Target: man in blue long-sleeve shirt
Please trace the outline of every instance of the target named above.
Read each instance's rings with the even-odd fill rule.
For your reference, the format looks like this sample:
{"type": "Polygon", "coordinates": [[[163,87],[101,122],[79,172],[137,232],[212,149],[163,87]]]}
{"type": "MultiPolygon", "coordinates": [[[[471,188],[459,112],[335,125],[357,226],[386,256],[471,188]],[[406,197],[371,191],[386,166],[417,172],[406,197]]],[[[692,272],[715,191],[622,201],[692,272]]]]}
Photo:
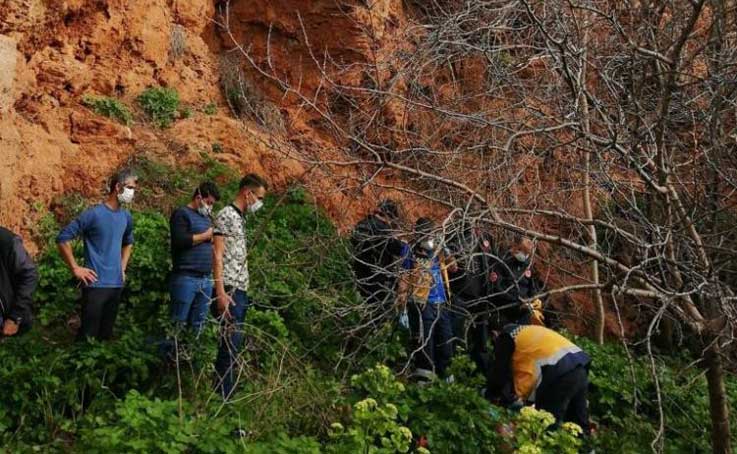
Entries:
{"type": "Polygon", "coordinates": [[[138,178],[131,171],[126,169],[116,174],[111,180],[107,197],[104,202],[89,208],[83,212],[60,232],[57,238],[58,247],[64,260],[74,275],[83,284],[81,328],[79,334],[80,339],[92,337],[103,340],[111,338],[125,279],[125,271],[132,252],[133,238],[133,221],[130,212],[121,206],[132,202],[138,178]],[[76,238],[82,238],[84,246],[84,267],[77,264],[70,242],[76,238]]]}
{"type": "Polygon", "coordinates": [[[175,210],[170,218],[171,246],[173,269],[170,283],[171,307],[171,316],[174,321],[183,325],[189,325],[198,335],[206,319],[213,288],[212,273],[213,256],[212,239],[213,233],[211,217],[214,203],[221,198],[217,186],[211,182],[204,182],[196,190],[190,203],[175,210]]]}

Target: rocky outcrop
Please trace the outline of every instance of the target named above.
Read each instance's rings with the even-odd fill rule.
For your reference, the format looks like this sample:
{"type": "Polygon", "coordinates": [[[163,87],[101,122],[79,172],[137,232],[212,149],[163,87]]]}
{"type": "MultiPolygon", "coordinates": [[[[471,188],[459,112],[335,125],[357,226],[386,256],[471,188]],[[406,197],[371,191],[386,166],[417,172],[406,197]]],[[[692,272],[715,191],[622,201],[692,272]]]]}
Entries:
{"type": "MultiPolygon", "coordinates": [[[[202,0],[70,0],[63,2],[43,2],[39,0],[1,0],[0,11],[0,224],[29,234],[49,203],[60,194],[78,192],[92,198],[99,197],[108,174],[137,154],[150,153],[163,160],[177,153],[176,163],[194,162],[202,151],[217,143],[225,150],[214,157],[239,169],[265,172],[279,186],[301,177],[317,191],[318,201],[346,227],[370,207],[376,194],[347,192],[334,180],[351,176],[348,169],[328,174],[313,166],[305,178],[305,162],[299,158],[299,148],[316,148],[330,158],[340,157],[340,149],[311,122],[311,114],[299,108],[294,97],[284,97],[278,86],[241,61],[242,68],[265,101],[273,104],[271,115],[282,116],[286,128],[270,130],[246,119],[234,119],[220,90],[222,56],[232,55],[235,42],[249,49],[259,65],[272,65],[286,79],[300,82],[304,94],[314,93],[325,75],[317,60],[327,55],[343,64],[364,61],[391,44],[392,31],[404,19],[401,0],[366,2],[238,0],[230,2],[229,32],[213,24],[224,20],[222,2],[202,0]],[[139,117],[131,128],[90,112],[81,102],[85,95],[111,96],[134,108],[136,95],[154,84],[176,88],[184,104],[192,107],[194,118],[179,121],[169,130],[154,130],[139,117]],[[213,102],[218,107],[216,115],[204,115],[199,109],[213,102]],[[172,151],[172,141],[181,145],[172,151]]],[[[345,84],[360,84],[361,72],[338,71],[330,75],[345,84]]]]}

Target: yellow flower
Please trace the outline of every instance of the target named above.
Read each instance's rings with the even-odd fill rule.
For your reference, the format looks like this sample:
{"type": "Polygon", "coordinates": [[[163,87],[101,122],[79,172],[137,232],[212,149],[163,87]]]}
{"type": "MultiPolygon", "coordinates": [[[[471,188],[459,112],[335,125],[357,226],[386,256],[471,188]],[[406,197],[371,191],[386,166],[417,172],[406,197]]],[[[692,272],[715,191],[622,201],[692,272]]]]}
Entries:
{"type": "Polygon", "coordinates": [[[566,431],[575,436],[580,436],[583,432],[582,428],[578,425],[574,423],[568,422],[565,423],[561,425],[562,429],[566,431]]]}
{"type": "Polygon", "coordinates": [[[522,419],[534,419],[534,418],[537,414],[537,410],[530,406],[524,406],[520,411],[520,415],[522,419]]]}
{"type": "Polygon", "coordinates": [[[367,398],[355,404],[355,406],[356,410],[361,412],[370,410],[376,408],[377,404],[375,400],[371,398],[367,398]]]}
{"type": "Polygon", "coordinates": [[[406,439],[411,440],[412,436],[412,434],[409,428],[402,426],[399,429],[400,434],[406,439]]]}
{"type": "Polygon", "coordinates": [[[541,448],[531,444],[527,444],[520,446],[518,450],[517,451],[518,454],[542,454],[542,451],[543,452],[541,448]]]}

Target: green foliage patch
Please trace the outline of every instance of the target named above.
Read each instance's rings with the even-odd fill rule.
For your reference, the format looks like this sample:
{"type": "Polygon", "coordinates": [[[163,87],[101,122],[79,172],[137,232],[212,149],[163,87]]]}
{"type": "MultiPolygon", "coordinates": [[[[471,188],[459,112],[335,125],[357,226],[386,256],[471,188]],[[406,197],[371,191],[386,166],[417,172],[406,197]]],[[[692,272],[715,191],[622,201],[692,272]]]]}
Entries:
{"type": "Polygon", "coordinates": [[[85,96],[82,100],[83,104],[92,110],[97,114],[110,118],[124,125],[129,126],[133,121],[133,116],[127,106],[119,100],[110,97],[85,96]]]}
{"type": "Polygon", "coordinates": [[[180,101],[178,92],[172,88],[162,87],[153,87],[145,89],[137,98],[137,101],[150,120],[158,127],[163,129],[169,127],[177,117],[180,101]]]}
{"type": "MultiPolygon", "coordinates": [[[[199,339],[173,329],[168,319],[167,275],[170,270],[168,216],[173,208],[187,201],[200,178],[217,180],[224,191],[220,208],[236,193],[238,177],[234,172],[205,154],[198,169],[176,170],[154,161],[140,160],[133,163],[139,171],[141,188],[134,212],[136,243],[113,341],[76,343],[67,322],[79,308],[79,290],[48,237],[48,250],[37,258],[41,276],[37,296],[37,326],[26,336],[2,340],[0,347],[0,452],[227,453],[440,453],[574,453],[581,446],[573,426],[550,432],[550,415],[528,409],[516,415],[492,406],[478,392],[483,383],[466,355],[455,356],[451,369],[457,380],[451,384],[440,381],[422,387],[407,383],[396,373],[406,361],[402,338],[389,322],[371,329],[371,335],[356,343],[343,335],[361,319],[352,308],[360,302],[352,283],[350,257],[345,240],[300,186],[267,197],[264,210],[247,218],[253,306],[246,317],[246,345],[242,353],[243,373],[236,398],[226,406],[213,391],[212,380],[219,324],[211,318],[199,339]],[[176,338],[178,363],[163,359],[158,348],[162,340],[176,338]]],[[[648,360],[631,356],[618,344],[599,346],[581,337],[575,341],[592,355],[590,410],[600,429],[592,442],[599,452],[638,453],[652,442],[658,418],[654,384],[648,360]]],[[[708,403],[705,380],[698,370],[675,358],[655,358],[663,399],[666,453],[708,451],[708,403]]],[[[53,236],[60,226],[83,208],[79,197],[71,196],[57,202],[55,211],[43,217],[45,235],[53,236]]],[[[737,382],[730,377],[726,385],[735,405],[737,382]]]]}

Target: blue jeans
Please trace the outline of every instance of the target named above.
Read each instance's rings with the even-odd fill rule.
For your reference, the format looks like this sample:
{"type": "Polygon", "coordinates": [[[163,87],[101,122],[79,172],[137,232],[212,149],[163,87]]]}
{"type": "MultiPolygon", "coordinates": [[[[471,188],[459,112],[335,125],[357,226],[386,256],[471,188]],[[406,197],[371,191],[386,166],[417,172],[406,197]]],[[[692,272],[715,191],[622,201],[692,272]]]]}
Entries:
{"type": "Polygon", "coordinates": [[[170,285],[171,307],[171,319],[175,322],[190,326],[198,336],[202,330],[207,319],[208,310],[212,294],[213,283],[211,277],[197,277],[185,274],[175,274],[171,276],[170,285]]]}
{"type": "Polygon", "coordinates": [[[411,346],[414,357],[415,367],[419,369],[433,370],[437,375],[443,375],[450,362],[453,352],[451,315],[446,303],[422,304],[411,302],[408,307],[408,312],[412,341],[411,346]]]}
{"type": "Polygon", "coordinates": [[[230,318],[222,317],[221,324],[219,346],[215,364],[216,376],[216,389],[224,399],[228,400],[234,391],[238,376],[237,362],[239,353],[243,345],[244,339],[244,321],[249,305],[249,299],[247,293],[241,290],[234,290],[226,288],[226,292],[230,295],[234,303],[230,307],[230,318]]]}

